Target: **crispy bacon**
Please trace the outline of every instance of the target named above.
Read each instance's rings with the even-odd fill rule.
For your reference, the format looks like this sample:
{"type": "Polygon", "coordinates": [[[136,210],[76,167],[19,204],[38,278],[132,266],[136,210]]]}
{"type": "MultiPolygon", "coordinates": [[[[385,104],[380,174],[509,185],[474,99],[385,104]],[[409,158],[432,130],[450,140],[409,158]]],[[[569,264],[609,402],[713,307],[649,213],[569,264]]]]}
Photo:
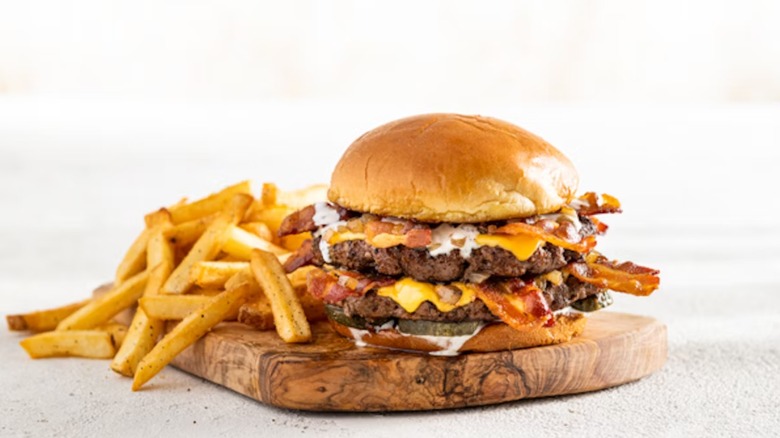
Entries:
{"type": "Polygon", "coordinates": [[[542,326],[551,328],[555,323],[554,315],[541,291],[531,283],[527,284],[518,279],[499,282],[484,282],[476,286],[476,293],[478,298],[483,301],[493,314],[497,316],[506,324],[517,330],[523,331],[542,326]]]}
{"type": "Polygon", "coordinates": [[[594,257],[588,257],[587,261],[569,264],[563,269],[582,281],[603,288],[639,296],[645,296],[649,295],[658,288],[660,283],[659,270],[637,265],[631,262],[623,262],[609,261],[605,257],[598,255],[594,257]]]}
{"type": "Polygon", "coordinates": [[[307,287],[310,293],[315,297],[327,303],[334,303],[342,300],[350,296],[355,296],[359,295],[356,291],[340,284],[337,278],[319,269],[315,269],[307,274],[307,287]]]}
{"type": "Polygon", "coordinates": [[[284,263],[284,268],[287,273],[290,273],[303,266],[312,264],[314,256],[312,246],[312,240],[307,238],[301,245],[296,252],[291,255],[284,263]]]}
{"type": "Polygon", "coordinates": [[[576,236],[576,241],[569,240],[571,237],[568,232],[562,236],[557,235],[556,231],[563,228],[562,227],[549,224],[550,223],[560,225],[551,221],[540,221],[535,224],[529,224],[521,222],[517,222],[509,223],[494,230],[495,234],[520,235],[527,235],[535,237],[560,247],[580,253],[585,253],[591,250],[596,244],[596,240],[594,236],[588,236],[583,239],[579,240],[579,235],[576,236]]]}
{"type": "Polygon", "coordinates": [[[576,210],[579,215],[588,216],[607,213],[618,213],[622,212],[620,203],[618,199],[608,194],[602,194],[600,198],[595,192],[587,192],[572,203],[572,207],[576,210]]]}
{"type": "Polygon", "coordinates": [[[373,246],[379,248],[386,248],[399,245],[403,245],[412,248],[425,247],[431,243],[432,239],[431,229],[427,226],[422,224],[414,224],[410,222],[404,223],[395,223],[377,220],[366,223],[364,228],[366,236],[366,241],[373,246]]]}
{"type": "Polygon", "coordinates": [[[329,303],[336,303],[350,296],[360,296],[371,290],[390,285],[394,283],[396,279],[385,277],[375,277],[363,275],[356,272],[346,271],[337,271],[327,272],[317,269],[310,272],[307,276],[307,286],[314,297],[329,303]]]}
{"type": "MultiPolygon", "coordinates": [[[[313,220],[316,213],[316,209],[315,205],[310,205],[292,213],[283,219],[278,231],[279,237],[306,232],[315,231],[318,227],[313,220]]],[[[343,220],[350,217],[350,211],[338,206],[331,204],[327,205],[336,210],[339,215],[339,220],[343,220]]]]}
{"type": "Polygon", "coordinates": [[[294,212],[284,218],[279,228],[278,233],[280,237],[288,235],[301,233],[309,231],[314,231],[317,227],[314,222],[313,218],[315,213],[315,209],[314,205],[310,205],[300,210],[294,212]]]}

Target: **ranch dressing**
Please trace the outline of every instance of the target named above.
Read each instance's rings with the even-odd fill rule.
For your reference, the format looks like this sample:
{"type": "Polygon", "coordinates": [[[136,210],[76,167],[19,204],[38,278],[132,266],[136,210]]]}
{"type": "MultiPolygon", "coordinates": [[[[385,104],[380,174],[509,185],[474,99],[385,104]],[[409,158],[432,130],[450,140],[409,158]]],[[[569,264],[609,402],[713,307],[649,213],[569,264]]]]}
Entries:
{"type": "Polygon", "coordinates": [[[315,225],[319,227],[324,225],[328,225],[339,221],[340,217],[338,211],[332,207],[326,202],[319,202],[314,204],[315,212],[312,218],[315,225]]]}
{"type": "MultiPolygon", "coordinates": [[[[466,342],[480,332],[485,325],[481,323],[472,334],[457,336],[438,336],[412,335],[399,332],[397,333],[403,336],[411,336],[423,339],[440,348],[439,350],[427,352],[431,356],[456,356],[460,354],[460,350],[466,342]]],[[[348,328],[357,347],[366,347],[389,348],[381,346],[369,344],[364,341],[364,337],[372,333],[368,331],[349,327],[348,328]]],[[[391,329],[394,324],[390,322],[376,328],[379,331],[386,329],[391,329]]]]}
{"type": "Polygon", "coordinates": [[[442,224],[432,230],[431,243],[428,247],[431,256],[436,256],[449,253],[457,248],[460,252],[460,255],[465,258],[469,257],[473,249],[479,247],[475,240],[478,234],[478,230],[473,225],[461,225],[454,227],[448,224],[442,224]]]}

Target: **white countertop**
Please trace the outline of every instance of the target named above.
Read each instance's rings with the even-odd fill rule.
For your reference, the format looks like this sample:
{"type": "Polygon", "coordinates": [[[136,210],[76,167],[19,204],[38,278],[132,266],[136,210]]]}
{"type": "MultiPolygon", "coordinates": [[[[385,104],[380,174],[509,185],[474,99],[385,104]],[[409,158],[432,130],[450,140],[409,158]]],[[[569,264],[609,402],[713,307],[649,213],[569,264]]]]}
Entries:
{"type": "MultiPolygon", "coordinates": [[[[163,371],[150,390],[132,393],[129,381],[111,372],[106,361],[71,359],[30,360],[17,343],[23,336],[0,328],[0,436],[377,436],[636,436],[771,436],[780,433],[780,235],[776,191],[780,181],[780,106],[744,107],[518,107],[452,109],[500,116],[537,132],[570,156],[582,174],[582,189],[612,193],[623,201],[625,214],[605,219],[612,229],[599,245],[606,255],[662,269],[662,288],[649,298],[618,296],[614,310],[652,315],[669,326],[669,361],[661,371],[641,381],[591,394],[523,401],[495,406],[439,412],[347,415],[301,413],[272,408],[170,368],[163,371]]],[[[140,227],[143,213],[187,195],[197,197],[241,179],[270,180],[291,188],[325,180],[342,150],[360,133],[384,121],[432,108],[335,105],[321,102],[274,104],[189,104],[11,99],[0,99],[0,314],[13,313],[63,304],[89,295],[91,288],[111,277],[116,264],[140,227]]]]}

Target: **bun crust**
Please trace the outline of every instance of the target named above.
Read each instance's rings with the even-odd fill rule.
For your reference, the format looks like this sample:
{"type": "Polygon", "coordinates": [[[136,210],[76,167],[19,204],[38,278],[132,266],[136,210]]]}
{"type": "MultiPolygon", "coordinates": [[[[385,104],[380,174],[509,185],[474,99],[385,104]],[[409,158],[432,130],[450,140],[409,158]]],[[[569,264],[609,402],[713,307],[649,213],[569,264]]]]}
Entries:
{"type": "Polygon", "coordinates": [[[341,158],[332,175],[328,196],[331,201],[349,209],[386,216],[394,216],[426,222],[481,222],[531,216],[555,211],[571,200],[578,187],[578,175],[570,160],[543,139],[515,125],[493,118],[452,114],[426,114],[398,120],[369,131],[353,142],[341,158]]]}
{"type": "MultiPolygon", "coordinates": [[[[564,314],[556,315],[556,325],[550,328],[538,328],[527,331],[518,331],[503,323],[495,323],[485,327],[470,339],[460,348],[459,352],[487,352],[512,350],[567,342],[583,332],[587,319],[581,314],[564,314]]],[[[424,338],[411,335],[404,335],[393,329],[380,331],[363,336],[361,340],[370,346],[376,346],[394,349],[428,352],[439,351],[440,347],[430,342],[424,338]]],[[[337,323],[331,320],[330,323],[336,332],[345,337],[354,339],[353,332],[346,326],[337,323]]]]}

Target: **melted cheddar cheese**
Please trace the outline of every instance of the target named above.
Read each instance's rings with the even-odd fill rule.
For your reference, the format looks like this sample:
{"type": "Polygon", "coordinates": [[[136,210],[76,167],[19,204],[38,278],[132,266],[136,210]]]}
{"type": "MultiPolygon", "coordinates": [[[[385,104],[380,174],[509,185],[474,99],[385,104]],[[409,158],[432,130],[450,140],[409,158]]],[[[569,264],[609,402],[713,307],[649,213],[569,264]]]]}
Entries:
{"type": "Polygon", "coordinates": [[[410,278],[403,278],[392,285],[380,288],[377,292],[378,296],[383,296],[393,300],[407,312],[411,313],[417,310],[422,303],[426,301],[431,302],[440,312],[447,312],[470,303],[474,301],[476,296],[473,287],[462,283],[454,283],[450,285],[456,287],[460,290],[461,295],[457,302],[453,304],[443,301],[435,289],[437,285],[433,284],[416,281],[410,278]]]}
{"type": "Polygon", "coordinates": [[[534,237],[522,235],[510,236],[501,236],[497,235],[479,234],[475,240],[478,244],[488,246],[497,246],[510,251],[519,261],[524,261],[531,257],[538,248],[544,244],[543,240],[534,237]]]}
{"type": "MultiPolygon", "coordinates": [[[[544,240],[535,237],[523,235],[498,235],[480,234],[474,237],[474,242],[479,246],[487,246],[500,247],[509,251],[520,261],[525,261],[532,256],[535,251],[544,244],[544,240]]],[[[346,231],[345,231],[343,232],[335,232],[327,239],[327,243],[332,245],[351,240],[366,240],[366,234],[346,231]]],[[[380,248],[390,247],[401,243],[402,237],[388,234],[380,234],[374,238],[374,240],[368,243],[380,248]]]]}

